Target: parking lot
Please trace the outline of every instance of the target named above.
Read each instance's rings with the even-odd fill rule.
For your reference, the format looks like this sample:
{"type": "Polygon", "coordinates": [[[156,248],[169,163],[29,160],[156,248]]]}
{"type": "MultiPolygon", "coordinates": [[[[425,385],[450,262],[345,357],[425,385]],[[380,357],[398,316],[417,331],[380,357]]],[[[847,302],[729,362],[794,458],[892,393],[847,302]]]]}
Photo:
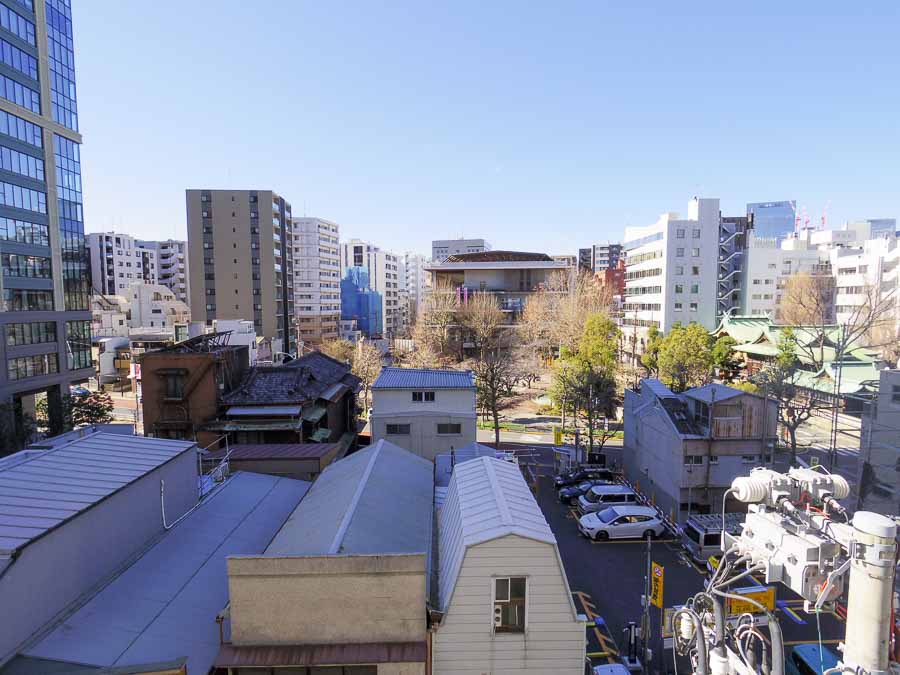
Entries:
{"type": "MultiPolygon", "coordinates": [[[[577,531],[576,514],[570,506],[559,502],[553,482],[552,458],[548,451],[541,450],[538,486],[538,501],[556,537],[576,607],[594,623],[587,628],[588,653],[595,664],[618,660],[620,650],[625,647],[624,630],[630,621],[640,624],[647,560],[645,540],[590,541],[577,531]]],[[[683,553],[678,538],[667,534],[651,542],[651,559],[664,567],[664,602],[667,607],[683,604],[689,597],[701,589],[705,581],[706,569],[689,561],[683,553]]],[[[786,645],[818,641],[815,616],[803,613],[801,599],[779,584],[777,588],[778,608],[776,613],[783,631],[786,645]]],[[[673,671],[671,650],[663,653],[660,629],[660,610],[654,607],[651,611],[652,636],[651,643],[655,653],[654,668],[657,672],[673,671]]],[[[844,635],[844,623],[833,614],[823,614],[821,618],[822,640],[833,648],[844,635]]]]}

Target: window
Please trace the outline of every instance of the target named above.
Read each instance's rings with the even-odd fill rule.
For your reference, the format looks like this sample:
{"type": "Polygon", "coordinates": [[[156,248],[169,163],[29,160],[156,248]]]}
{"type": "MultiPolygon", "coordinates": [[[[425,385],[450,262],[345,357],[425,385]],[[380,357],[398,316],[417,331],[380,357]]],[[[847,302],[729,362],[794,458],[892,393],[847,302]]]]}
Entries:
{"type": "Polygon", "coordinates": [[[700,257],[700,249],[699,247],[696,247],[692,248],[692,257],[700,257]]]}
{"type": "Polygon", "coordinates": [[[457,423],[437,423],[437,431],[438,435],[457,435],[461,434],[461,424],[457,423]]]}
{"type": "Polygon", "coordinates": [[[703,456],[699,455],[684,455],[684,466],[699,465],[703,465],[703,456]]]}
{"type": "Polygon", "coordinates": [[[8,359],[7,362],[7,377],[11,381],[55,373],[58,373],[58,355],[54,353],[8,359]]]}
{"type": "Polygon", "coordinates": [[[900,385],[892,385],[891,402],[893,403],[900,403],[900,385]]]}
{"type": "Polygon", "coordinates": [[[425,392],[424,393],[424,398],[426,402],[434,402],[435,400],[435,392],[431,391],[431,392],[427,391],[425,392]]]}
{"type": "Polygon", "coordinates": [[[435,398],[435,392],[431,391],[413,391],[412,394],[412,402],[434,402],[435,398]]]}
{"type": "Polygon", "coordinates": [[[683,304],[680,302],[675,302],[674,305],[674,310],[677,311],[682,311],[683,309],[683,304]]]}
{"type": "Polygon", "coordinates": [[[689,309],[690,311],[694,312],[698,311],[698,303],[696,302],[690,302],[689,309]]]}
{"type": "Polygon", "coordinates": [[[386,435],[410,435],[411,424],[386,424],[386,435]]]}
{"type": "Polygon", "coordinates": [[[677,229],[676,232],[676,238],[681,239],[685,238],[685,230],[683,229],[677,229]]]}
{"type": "Polygon", "coordinates": [[[694,228],[692,232],[692,237],[696,239],[696,238],[700,238],[701,234],[701,230],[698,228],[694,228]]]}
{"type": "Polygon", "coordinates": [[[6,331],[7,345],[11,346],[15,346],[56,342],[56,324],[53,322],[37,322],[33,323],[14,323],[6,325],[6,331]]]}
{"type": "Polygon", "coordinates": [[[690,289],[691,294],[695,294],[699,293],[699,284],[696,283],[692,283],[690,289]]]}
{"type": "Polygon", "coordinates": [[[717,465],[719,462],[719,456],[717,455],[710,455],[709,458],[709,463],[712,465],[717,465]]]}
{"type": "Polygon", "coordinates": [[[684,289],[683,284],[675,284],[675,294],[679,294],[683,293],[684,289]]]}
{"type": "Polygon", "coordinates": [[[169,399],[182,399],[184,395],[184,387],[187,377],[185,372],[164,373],[165,387],[165,397],[169,399]]]}
{"type": "Polygon", "coordinates": [[[758,455],[741,455],[742,463],[747,464],[755,464],[759,462],[760,458],[758,455]]]}
{"type": "Polygon", "coordinates": [[[677,248],[676,249],[676,256],[681,257],[683,257],[685,249],[683,247],[679,247],[677,248]]]}
{"type": "Polygon", "coordinates": [[[684,273],[684,267],[680,265],[679,265],[675,267],[675,274],[678,275],[683,275],[684,273]]]}
{"type": "Polygon", "coordinates": [[[526,595],[527,582],[526,577],[494,578],[494,598],[493,627],[495,633],[523,633],[525,629],[526,595]]]}
{"type": "Polygon", "coordinates": [[[699,276],[700,274],[700,267],[698,266],[692,266],[692,275],[695,276],[699,276]]]}

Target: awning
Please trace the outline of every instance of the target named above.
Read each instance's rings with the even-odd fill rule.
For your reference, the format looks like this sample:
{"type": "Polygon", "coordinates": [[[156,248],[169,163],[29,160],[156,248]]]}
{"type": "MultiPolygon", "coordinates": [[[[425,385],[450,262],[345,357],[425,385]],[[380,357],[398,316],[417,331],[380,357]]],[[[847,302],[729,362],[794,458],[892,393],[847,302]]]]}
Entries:
{"type": "Polygon", "coordinates": [[[310,440],[317,442],[325,442],[330,438],[331,434],[331,430],[327,428],[322,428],[317,430],[310,436],[310,440]]]}
{"type": "Polygon", "coordinates": [[[302,420],[298,420],[249,421],[225,420],[215,420],[205,425],[205,429],[209,430],[228,431],[277,431],[284,430],[297,431],[301,429],[302,425],[302,420]]]}
{"type": "Polygon", "coordinates": [[[350,389],[346,384],[341,383],[337,383],[327,388],[319,397],[333,403],[339,399],[344,393],[350,389]]]}
{"type": "Polygon", "coordinates": [[[240,646],[222,644],[214,665],[219,668],[336,665],[391,663],[424,663],[426,656],[426,643],[424,642],[335,644],[302,645],[240,646]]]}
{"type": "Polygon", "coordinates": [[[315,405],[306,409],[302,415],[303,420],[313,423],[317,422],[326,414],[327,410],[324,406],[315,405]]]}
{"type": "Polygon", "coordinates": [[[231,406],[226,413],[227,416],[296,416],[301,414],[301,406],[231,406]]]}

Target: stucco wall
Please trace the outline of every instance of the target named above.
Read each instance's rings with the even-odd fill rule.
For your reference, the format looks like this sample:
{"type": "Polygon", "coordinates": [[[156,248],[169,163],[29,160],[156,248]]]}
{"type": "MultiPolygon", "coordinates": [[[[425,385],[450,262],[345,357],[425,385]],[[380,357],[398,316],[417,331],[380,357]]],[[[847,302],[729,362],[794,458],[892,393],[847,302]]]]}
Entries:
{"type": "Polygon", "coordinates": [[[457,449],[476,441],[476,416],[474,412],[467,414],[446,414],[390,415],[381,415],[373,412],[371,423],[372,443],[383,439],[433,461],[437,454],[449,452],[452,447],[457,449]],[[410,435],[387,435],[387,424],[410,424],[410,435]],[[437,425],[446,423],[461,424],[461,434],[437,434],[437,425]]]}
{"type": "Polygon", "coordinates": [[[280,557],[254,556],[232,557],[227,560],[231,609],[231,637],[234,645],[273,644],[331,644],[387,641],[391,642],[422,641],[426,639],[425,591],[425,554],[387,555],[280,557]]]}
{"type": "Polygon", "coordinates": [[[11,656],[20,644],[80,596],[91,589],[144,548],[163,531],[160,497],[160,480],[165,480],[166,521],[172,522],[197,503],[197,462],[195,452],[191,449],[28,545],[0,578],[0,595],[3,607],[11,610],[0,612],[0,663],[11,656]]]}
{"type": "Polygon", "coordinates": [[[373,412],[379,414],[428,412],[429,413],[470,413],[475,411],[476,399],[476,393],[474,389],[431,389],[424,387],[419,389],[389,390],[374,390],[372,401],[373,412]],[[412,402],[412,391],[433,391],[435,395],[435,401],[412,402]]]}

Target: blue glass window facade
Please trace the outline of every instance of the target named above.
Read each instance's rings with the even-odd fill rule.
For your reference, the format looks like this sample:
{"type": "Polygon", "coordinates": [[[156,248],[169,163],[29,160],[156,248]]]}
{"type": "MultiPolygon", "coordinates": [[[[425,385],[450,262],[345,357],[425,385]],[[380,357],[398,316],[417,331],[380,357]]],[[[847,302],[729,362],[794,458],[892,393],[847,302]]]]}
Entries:
{"type": "Polygon", "coordinates": [[[0,76],[0,96],[11,102],[18,104],[37,114],[40,114],[40,97],[38,92],[6,76],[0,76]]]}
{"type": "Polygon", "coordinates": [[[774,201],[776,202],[747,203],[747,217],[753,217],[753,232],[756,237],[775,238],[785,238],[794,231],[795,224],[796,202],[792,201],[774,201]]]}
{"type": "Polygon", "coordinates": [[[73,130],[78,130],[74,61],[74,50],[70,0],[46,0],[48,46],[52,115],[54,120],[73,130]]]}
{"type": "Polygon", "coordinates": [[[0,133],[24,142],[39,148],[43,146],[42,132],[39,126],[4,111],[0,111],[0,133]]]}
{"type": "Polygon", "coordinates": [[[38,80],[38,71],[37,60],[30,54],[16,47],[6,40],[0,38],[0,59],[4,63],[34,80],[38,80]]]}
{"type": "Polygon", "coordinates": [[[14,35],[25,41],[32,46],[36,46],[35,33],[35,24],[4,5],[0,4],[0,27],[10,32],[14,35]]]}
{"type": "Polygon", "coordinates": [[[0,145],[0,169],[28,177],[39,181],[44,182],[45,178],[44,171],[44,161],[31,155],[26,154],[0,145]]]}
{"type": "Polygon", "coordinates": [[[36,223],[9,218],[4,218],[0,217],[0,240],[14,241],[16,242],[44,246],[49,246],[49,227],[45,224],[36,223]]]}
{"type": "Polygon", "coordinates": [[[90,280],[90,264],[88,252],[85,244],[80,159],[80,145],[55,133],[54,144],[61,248],[63,284],[66,310],[89,310],[90,280]]]}
{"type": "Polygon", "coordinates": [[[21,209],[28,210],[43,214],[47,214],[46,203],[46,193],[39,191],[30,189],[4,182],[0,182],[0,204],[21,209]]]}

